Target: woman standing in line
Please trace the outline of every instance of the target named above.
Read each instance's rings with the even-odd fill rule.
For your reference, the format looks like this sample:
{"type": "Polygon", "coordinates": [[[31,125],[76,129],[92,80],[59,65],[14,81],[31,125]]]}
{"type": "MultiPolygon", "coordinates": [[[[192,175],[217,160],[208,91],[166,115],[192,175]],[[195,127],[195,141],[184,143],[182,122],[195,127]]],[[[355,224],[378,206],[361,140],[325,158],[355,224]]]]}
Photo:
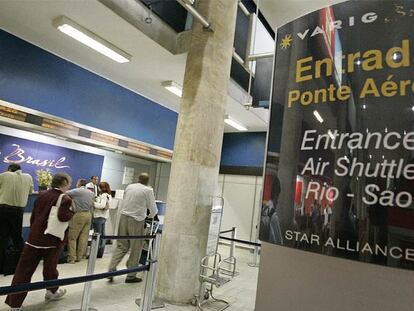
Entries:
{"type": "MultiPolygon", "coordinates": [[[[94,204],[94,210],[93,215],[92,226],[93,230],[101,235],[105,235],[105,227],[106,221],[108,217],[110,200],[112,199],[111,194],[111,188],[107,182],[99,182],[99,194],[96,198],[94,204]]],[[[102,258],[106,242],[105,240],[100,240],[97,258],[102,258]]]]}

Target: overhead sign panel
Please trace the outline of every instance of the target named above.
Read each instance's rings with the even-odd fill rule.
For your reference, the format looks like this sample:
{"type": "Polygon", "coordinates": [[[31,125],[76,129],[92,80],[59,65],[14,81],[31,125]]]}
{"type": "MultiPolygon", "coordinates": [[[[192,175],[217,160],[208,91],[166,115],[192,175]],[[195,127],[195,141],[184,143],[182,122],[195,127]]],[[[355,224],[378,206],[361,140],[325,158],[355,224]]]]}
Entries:
{"type": "Polygon", "coordinates": [[[410,1],[349,1],[306,15],[278,29],[267,159],[260,234],[261,241],[321,254],[394,267],[414,270],[414,57],[414,3],[410,1]]]}

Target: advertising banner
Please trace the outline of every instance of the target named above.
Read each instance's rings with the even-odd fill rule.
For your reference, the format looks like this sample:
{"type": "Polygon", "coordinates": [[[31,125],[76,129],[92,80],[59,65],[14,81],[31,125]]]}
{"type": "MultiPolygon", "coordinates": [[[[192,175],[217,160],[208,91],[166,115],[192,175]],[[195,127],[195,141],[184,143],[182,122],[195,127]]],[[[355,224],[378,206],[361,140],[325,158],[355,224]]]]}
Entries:
{"type": "Polygon", "coordinates": [[[72,178],[72,187],[75,187],[75,183],[80,177],[88,180],[92,176],[96,176],[100,177],[102,170],[104,157],[99,155],[92,154],[71,149],[5,135],[0,134],[0,172],[4,172],[10,164],[15,163],[20,165],[24,173],[30,174],[33,178],[35,189],[36,191],[38,187],[36,174],[36,170],[48,170],[53,174],[60,172],[67,172],[72,178]]]}
{"type": "Polygon", "coordinates": [[[414,1],[378,1],[349,1],[308,14],[278,29],[273,85],[263,201],[259,238],[263,241],[311,252],[394,267],[414,270],[414,63],[414,1]]]}

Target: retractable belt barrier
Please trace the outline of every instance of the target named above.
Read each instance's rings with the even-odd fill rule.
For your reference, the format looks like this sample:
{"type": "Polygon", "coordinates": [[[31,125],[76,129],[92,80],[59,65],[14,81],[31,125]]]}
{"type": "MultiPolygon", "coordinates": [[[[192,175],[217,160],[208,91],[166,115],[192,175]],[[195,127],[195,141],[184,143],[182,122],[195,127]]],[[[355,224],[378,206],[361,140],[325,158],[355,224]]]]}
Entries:
{"type": "Polygon", "coordinates": [[[101,236],[100,239],[103,240],[148,240],[155,239],[156,235],[138,236],[116,236],[110,235],[112,236],[101,236]]]}
{"type": "Polygon", "coordinates": [[[259,243],[252,242],[243,240],[230,238],[221,236],[219,236],[219,238],[225,240],[232,241],[243,244],[254,246],[261,247],[261,244],[259,243]]]}
{"type": "Polygon", "coordinates": [[[0,296],[44,289],[74,284],[85,283],[83,295],[81,304],[81,308],[76,310],[86,311],[95,309],[89,307],[90,302],[92,281],[138,272],[147,271],[144,284],[144,290],[143,303],[140,309],[142,311],[150,311],[154,294],[154,283],[158,261],[161,234],[141,236],[101,236],[97,233],[92,234],[92,241],[86,275],[61,279],[43,281],[13,285],[13,286],[0,287],[0,296]],[[154,252],[150,260],[147,260],[147,265],[137,267],[133,268],[94,274],[95,263],[97,258],[98,247],[100,239],[107,240],[154,240],[154,252]]]}
{"type": "Polygon", "coordinates": [[[0,287],[0,296],[4,295],[15,294],[25,292],[45,289],[55,287],[75,284],[88,282],[126,274],[136,272],[149,271],[150,265],[147,265],[134,268],[115,271],[83,276],[66,278],[62,279],[43,281],[21,284],[10,286],[0,287]]]}
{"type": "Polygon", "coordinates": [[[220,231],[220,234],[224,234],[228,233],[233,232],[235,228],[233,228],[228,230],[222,231],[220,231]]]}

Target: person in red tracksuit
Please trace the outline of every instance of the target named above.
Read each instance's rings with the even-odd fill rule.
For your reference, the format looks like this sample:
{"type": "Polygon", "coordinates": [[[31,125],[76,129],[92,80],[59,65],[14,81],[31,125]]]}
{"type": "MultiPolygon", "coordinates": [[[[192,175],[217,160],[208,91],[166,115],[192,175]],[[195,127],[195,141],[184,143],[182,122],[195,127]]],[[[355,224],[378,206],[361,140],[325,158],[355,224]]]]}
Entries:
{"type": "MultiPolygon", "coordinates": [[[[60,195],[69,189],[71,182],[71,177],[65,173],[58,173],[52,177],[51,189],[40,192],[35,202],[30,221],[31,225],[30,233],[16,269],[14,277],[12,281],[12,285],[29,283],[41,259],[43,259],[43,272],[44,280],[53,280],[58,278],[57,264],[61,250],[67,239],[67,231],[65,234],[65,238],[63,242],[57,237],[44,233],[47,227],[47,222],[51,208],[56,204],[60,195]]],[[[60,207],[58,211],[58,217],[60,221],[65,222],[69,221],[72,217],[74,213],[71,209],[72,201],[69,196],[65,195],[62,199],[60,207]]],[[[8,295],[5,302],[15,311],[19,311],[28,292],[8,295]]],[[[65,289],[54,288],[48,288],[45,297],[46,300],[56,300],[62,297],[66,293],[65,289]]]]}

